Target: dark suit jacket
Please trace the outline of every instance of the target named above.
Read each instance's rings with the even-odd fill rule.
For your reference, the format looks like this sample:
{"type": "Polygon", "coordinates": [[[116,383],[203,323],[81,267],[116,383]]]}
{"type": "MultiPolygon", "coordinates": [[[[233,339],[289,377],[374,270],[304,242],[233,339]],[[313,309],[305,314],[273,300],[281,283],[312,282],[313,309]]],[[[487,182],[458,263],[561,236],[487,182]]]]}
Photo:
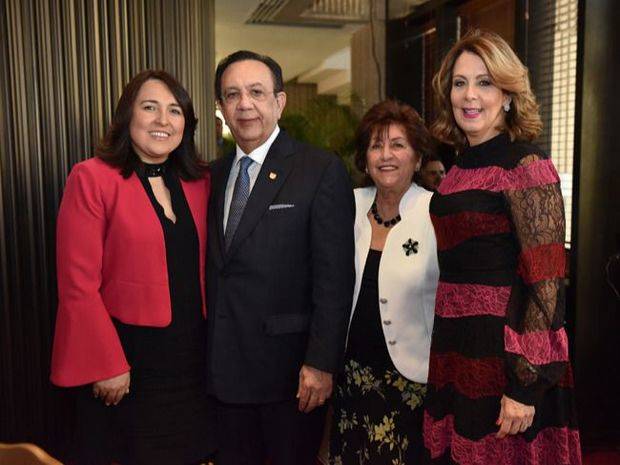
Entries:
{"type": "Polygon", "coordinates": [[[267,154],[228,253],[224,251],[223,213],[226,184],[234,157],[234,153],[214,162],[212,166],[212,194],[209,206],[207,269],[208,323],[208,371],[211,390],[221,401],[235,403],[260,403],[294,399],[302,363],[329,372],[336,372],[342,356],[350,312],[354,282],[354,202],[348,174],[337,157],[296,141],[281,131],[267,154]]]}

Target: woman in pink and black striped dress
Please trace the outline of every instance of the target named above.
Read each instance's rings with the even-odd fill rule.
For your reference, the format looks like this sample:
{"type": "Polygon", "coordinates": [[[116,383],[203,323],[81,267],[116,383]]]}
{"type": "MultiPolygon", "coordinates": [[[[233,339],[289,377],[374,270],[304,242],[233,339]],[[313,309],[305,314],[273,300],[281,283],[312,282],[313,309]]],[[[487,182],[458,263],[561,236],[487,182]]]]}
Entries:
{"type": "Polygon", "coordinates": [[[459,41],[448,53],[433,83],[440,112],[431,130],[440,140],[455,145],[460,155],[430,203],[431,214],[437,237],[440,270],[424,423],[424,442],[432,464],[566,465],[581,464],[581,457],[564,320],[563,278],[565,271],[564,239],[565,221],[559,178],[550,158],[530,141],[539,136],[542,126],[526,69],[503,39],[492,33],[473,31],[459,41]]]}

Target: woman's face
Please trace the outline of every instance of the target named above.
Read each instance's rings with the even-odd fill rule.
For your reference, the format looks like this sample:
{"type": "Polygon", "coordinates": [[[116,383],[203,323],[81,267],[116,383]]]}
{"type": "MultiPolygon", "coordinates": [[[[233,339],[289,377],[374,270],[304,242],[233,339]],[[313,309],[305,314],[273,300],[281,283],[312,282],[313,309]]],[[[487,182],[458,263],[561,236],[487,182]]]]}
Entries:
{"type": "Polygon", "coordinates": [[[159,163],[165,161],[173,150],[179,146],[182,140],[185,123],[185,118],[181,107],[167,86],[161,81],[154,78],[145,82],[140,89],[132,107],[132,116],[129,127],[131,141],[134,150],[143,162],[150,163],[159,163]]]}
{"type": "Polygon", "coordinates": [[[509,101],[509,97],[499,88],[495,86],[483,61],[478,55],[465,51],[458,57],[453,68],[452,77],[452,84],[450,96],[454,117],[458,126],[464,133],[470,145],[477,145],[494,137],[500,132],[496,127],[503,127],[505,122],[505,113],[503,109],[503,104],[509,101]]]}
{"type": "Polygon", "coordinates": [[[419,163],[419,159],[408,140],[404,128],[399,124],[391,124],[386,131],[374,131],[367,152],[367,166],[368,174],[378,189],[388,190],[403,191],[409,187],[412,181],[413,175],[419,163]]]}

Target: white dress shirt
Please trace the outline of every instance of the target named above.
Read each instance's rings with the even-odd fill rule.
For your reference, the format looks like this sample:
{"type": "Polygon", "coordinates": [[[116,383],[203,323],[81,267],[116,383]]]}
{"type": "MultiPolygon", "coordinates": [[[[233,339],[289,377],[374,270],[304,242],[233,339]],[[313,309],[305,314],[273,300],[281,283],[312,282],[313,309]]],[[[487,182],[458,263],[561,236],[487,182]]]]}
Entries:
{"type": "MultiPolygon", "coordinates": [[[[384,245],[378,274],[379,308],[382,328],[389,354],[397,370],[407,379],[420,383],[427,383],[431,337],[433,327],[435,298],[439,275],[436,240],[430,217],[429,206],[432,193],[413,183],[401,200],[399,206],[401,221],[391,228],[384,245]],[[406,254],[407,249],[403,246],[410,241],[418,242],[417,253],[406,254]]],[[[362,276],[370,246],[372,233],[370,220],[367,215],[376,196],[376,187],[355,189],[356,215],[355,225],[356,273],[353,306],[354,311],[360,291],[362,276]]]]}
{"type": "Polygon", "coordinates": [[[248,172],[250,180],[250,194],[258,177],[260,170],[270,148],[280,131],[279,127],[277,124],[270,137],[261,145],[248,154],[244,153],[242,149],[237,145],[236,148],[236,155],[233,161],[226,186],[225,197],[223,225],[223,230],[226,231],[226,227],[235,184],[240,168],[239,162],[242,157],[247,156],[251,158],[254,162],[248,167],[248,172]]]}

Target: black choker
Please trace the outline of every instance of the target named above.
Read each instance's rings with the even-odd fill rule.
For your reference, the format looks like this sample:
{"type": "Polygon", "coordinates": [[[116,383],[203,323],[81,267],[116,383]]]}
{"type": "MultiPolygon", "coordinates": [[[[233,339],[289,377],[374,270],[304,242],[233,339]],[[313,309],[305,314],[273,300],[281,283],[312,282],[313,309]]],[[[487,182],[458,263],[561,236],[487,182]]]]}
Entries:
{"type": "Polygon", "coordinates": [[[142,164],[146,177],[160,177],[164,175],[168,166],[167,160],[166,162],[155,164],[142,163],[142,164]]]}
{"type": "Polygon", "coordinates": [[[375,220],[379,225],[384,225],[387,229],[395,225],[402,220],[400,214],[393,218],[389,220],[384,221],[378,213],[376,201],[371,205],[371,212],[375,220]]]}

